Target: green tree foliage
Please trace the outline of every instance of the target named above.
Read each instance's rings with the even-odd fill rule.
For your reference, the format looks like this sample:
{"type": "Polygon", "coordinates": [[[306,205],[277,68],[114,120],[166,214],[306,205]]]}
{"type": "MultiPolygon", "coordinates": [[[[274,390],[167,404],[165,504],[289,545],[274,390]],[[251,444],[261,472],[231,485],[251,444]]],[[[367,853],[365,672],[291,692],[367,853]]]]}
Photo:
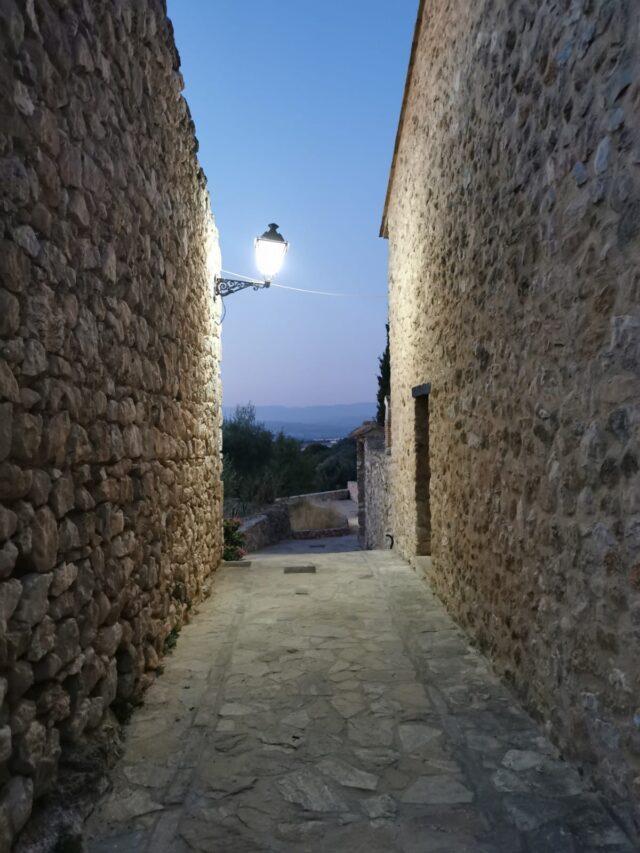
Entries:
{"type": "Polygon", "coordinates": [[[315,487],[316,491],[328,491],[346,487],[348,481],[356,480],[356,439],[346,438],[336,444],[316,468],[315,487]]]}
{"type": "Polygon", "coordinates": [[[387,322],[386,327],[386,347],[379,359],[378,391],[377,392],[377,410],[376,419],[379,424],[384,424],[385,420],[385,397],[390,396],[390,355],[389,332],[389,325],[387,322]]]}
{"type": "Polygon", "coordinates": [[[273,498],[273,488],[269,474],[269,468],[273,451],[273,434],[256,421],[255,407],[250,403],[245,406],[238,406],[233,416],[223,422],[223,477],[226,493],[234,498],[242,505],[254,502],[269,503],[273,498]]]}
{"type": "Polygon", "coordinates": [[[328,455],[331,453],[331,449],[325,445],[317,443],[312,443],[306,447],[304,452],[317,463],[323,460],[328,455]]]}
{"type": "Polygon", "coordinates": [[[261,424],[257,423],[255,408],[250,402],[247,406],[237,406],[232,418],[224,422],[223,429],[223,451],[233,463],[235,470],[242,475],[250,475],[260,471],[268,465],[273,451],[273,435],[261,424]]]}
{"type": "Polygon", "coordinates": [[[314,458],[307,454],[306,450],[302,450],[301,442],[280,432],[273,441],[273,452],[271,468],[273,473],[276,496],[287,496],[305,493],[309,488],[309,484],[313,482],[315,471],[314,458]]]}
{"type": "Polygon", "coordinates": [[[233,416],[223,423],[223,474],[226,502],[231,513],[245,514],[257,507],[272,502],[274,498],[347,487],[347,481],[356,477],[356,451],[354,439],[345,439],[330,448],[315,443],[304,449],[300,441],[281,432],[275,436],[256,420],[255,406],[250,404],[237,407],[233,416]]]}

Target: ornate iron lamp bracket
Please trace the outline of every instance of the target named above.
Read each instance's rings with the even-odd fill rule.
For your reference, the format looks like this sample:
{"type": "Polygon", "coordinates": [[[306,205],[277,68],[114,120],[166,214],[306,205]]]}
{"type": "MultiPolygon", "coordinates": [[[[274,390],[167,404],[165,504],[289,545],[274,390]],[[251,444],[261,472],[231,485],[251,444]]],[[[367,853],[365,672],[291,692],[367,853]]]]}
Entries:
{"type": "Polygon", "coordinates": [[[251,288],[255,290],[270,287],[270,281],[259,282],[234,279],[229,279],[220,277],[216,277],[215,284],[215,292],[216,296],[224,297],[244,289],[251,288]]]}

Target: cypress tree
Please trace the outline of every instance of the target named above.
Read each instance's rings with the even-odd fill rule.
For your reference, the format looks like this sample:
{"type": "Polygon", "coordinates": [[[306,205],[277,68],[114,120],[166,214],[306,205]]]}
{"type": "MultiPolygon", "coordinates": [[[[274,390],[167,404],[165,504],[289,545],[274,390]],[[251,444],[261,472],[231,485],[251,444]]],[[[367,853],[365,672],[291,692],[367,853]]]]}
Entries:
{"type": "Polygon", "coordinates": [[[385,397],[390,396],[390,356],[389,333],[389,325],[387,322],[386,327],[386,346],[384,352],[379,358],[379,369],[377,399],[377,410],[376,419],[379,424],[384,424],[385,420],[385,397]]]}

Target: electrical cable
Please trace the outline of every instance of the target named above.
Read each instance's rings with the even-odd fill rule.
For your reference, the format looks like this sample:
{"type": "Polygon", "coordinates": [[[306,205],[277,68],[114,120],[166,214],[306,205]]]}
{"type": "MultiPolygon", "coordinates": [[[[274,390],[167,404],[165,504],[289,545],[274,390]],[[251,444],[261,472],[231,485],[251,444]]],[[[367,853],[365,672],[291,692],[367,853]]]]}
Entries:
{"type": "Polygon", "coordinates": [[[225,318],[227,309],[226,304],[223,297],[221,297],[222,307],[223,308],[222,315],[219,320],[215,321],[218,326],[221,326],[225,318]]]}
{"type": "Polygon", "coordinates": [[[329,292],[305,289],[273,283],[269,286],[282,289],[299,292],[320,295],[339,297],[347,297],[365,299],[385,299],[387,296],[379,295],[367,294],[347,293],[329,292]]]}
{"type": "MultiPolygon", "coordinates": [[[[275,283],[271,282],[269,287],[273,287],[287,290],[312,294],[339,297],[348,297],[364,299],[386,299],[386,295],[349,293],[330,292],[299,288],[275,283]]],[[[264,284],[264,280],[259,280],[246,276],[225,270],[221,270],[221,272],[233,278],[244,280],[250,283],[260,284],[264,284]]]]}
{"type": "Polygon", "coordinates": [[[231,278],[239,280],[244,280],[253,283],[260,284],[264,284],[264,280],[260,280],[244,275],[236,273],[226,270],[221,270],[220,272],[231,278]]]}

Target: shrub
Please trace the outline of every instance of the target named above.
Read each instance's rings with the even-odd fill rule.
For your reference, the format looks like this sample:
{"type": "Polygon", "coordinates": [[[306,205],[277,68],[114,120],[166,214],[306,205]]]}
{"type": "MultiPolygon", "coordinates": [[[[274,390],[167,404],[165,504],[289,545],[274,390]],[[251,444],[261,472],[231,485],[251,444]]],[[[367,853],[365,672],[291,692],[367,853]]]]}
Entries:
{"type": "Polygon", "coordinates": [[[247,553],[243,546],[245,545],[245,538],[239,529],[241,525],[241,519],[235,517],[224,519],[223,523],[224,539],[223,558],[227,561],[235,561],[240,559],[247,553]]]}

